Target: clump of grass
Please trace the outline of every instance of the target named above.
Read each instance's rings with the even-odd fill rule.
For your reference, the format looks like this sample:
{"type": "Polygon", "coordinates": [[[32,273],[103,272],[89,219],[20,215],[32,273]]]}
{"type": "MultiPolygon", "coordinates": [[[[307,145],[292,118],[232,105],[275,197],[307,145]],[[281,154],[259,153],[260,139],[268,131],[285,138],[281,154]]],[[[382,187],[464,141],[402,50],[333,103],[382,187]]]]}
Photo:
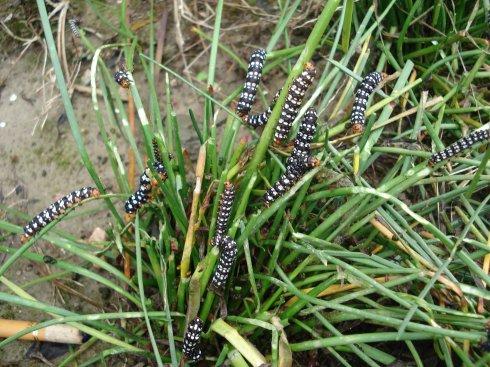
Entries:
{"type": "MultiPolygon", "coordinates": [[[[11,256],[0,268],[0,279],[12,292],[0,292],[0,300],[50,313],[54,318],[30,329],[68,321],[91,336],[84,349],[101,339],[107,346],[103,353],[81,363],[88,366],[117,354],[141,354],[159,365],[181,363],[182,338],[188,321],[198,316],[204,321],[203,349],[207,365],[221,365],[228,359],[233,366],[291,366],[315,360],[330,364],[379,366],[398,363],[484,366],[490,358],[480,345],[486,339],[490,249],[488,225],[488,152],[476,149],[446,164],[428,165],[430,155],[488,120],[490,109],[482,88],[489,43],[484,40],[487,8],[479,2],[471,7],[465,2],[380,1],[378,8],[349,0],[327,0],[304,43],[291,46],[287,24],[301,2],[282,4],[281,16],[270,39],[265,74],[285,66],[288,78],[265,128],[250,141],[238,140],[241,122],[231,106],[239,88],[223,101],[214,95],[217,57],[228,57],[246,70],[246,62],[219,38],[225,10],[223,1],[217,1],[213,34],[196,31],[211,47],[206,92],[154,58],[153,20],[150,25],[150,51],[141,51],[138,39],[126,22],[126,4],[121,4],[121,43],[94,46],[81,29],[81,43],[93,56],[91,76],[94,113],[118,187],[116,195],[107,193],[86,149],[65,84],[44,2],[37,0],[43,28],[65,109],[80,155],[114,221],[106,253],[128,256],[133,266],[130,279],[101,256],[100,251],[48,226],[40,236],[91,264],[86,268],[69,261],[59,261],[53,266],[91,278],[117,292],[132,311],[85,315],[39,302],[3,275],[18,257],[41,261],[38,255],[29,252],[33,239],[16,250],[0,247],[11,256]],[[263,194],[283,172],[287,148],[271,147],[271,141],[287,92],[287,88],[314,56],[320,74],[314,91],[301,109],[297,122],[309,107],[317,107],[320,130],[311,148],[321,164],[302,177],[293,188],[267,208],[262,201],[263,194]],[[121,215],[121,200],[129,196],[133,178],[127,173],[110,132],[109,123],[122,131],[140,171],[146,166],[145,155],[153,164],[152,139],[156,138],[169,179],[158,182],[159,194],[128,223],[121,215]],[[220,197],[228,180],[238,187],[228,235],[237,242],[238,254],[226,291],[218,296],[207,288],[220,252],[213,245],[220,197]],[[170,81],[173,77],[189,85],[203,101],[201,125],[190,110],[199,148],[194,178],[188,175],[170,81]],[[123,48],[129,68],[139,64],[146,77],[146,83],[132,82],[129,95],[138,117],[137,132],[130,127],[119,91],[103,58],[105,49],[123,48]],[[346,128],[354,91],[363,76],[374,69],[389,74],[383,89],[378,91],[366,113],[367,123],[364,133],[350,135],[346,128]],[[165,75],[166,104],[161,107],[154,81],[157,69],[165,75]],[[112,325],[113,320],[129,319],[124,328],[112,325]],[[149,89],[149,101],[143,103],[139,91],[149,89]],[[226,115],[223,131],[217,129],[220,114],[226,115]],[[101,276],[94,266],[103,269],[110,277],[101,276]],[[228,315],[220,319],[224,304],[228,315]]],[[[19,226],[0,220],[0,229],[19,234],[19,226]]],[[[74,351],[60,365],[66,365],[79,356],[74,351]]],[[[18,335],[0,342],[0,347],[17,339],[18,335]]]]}

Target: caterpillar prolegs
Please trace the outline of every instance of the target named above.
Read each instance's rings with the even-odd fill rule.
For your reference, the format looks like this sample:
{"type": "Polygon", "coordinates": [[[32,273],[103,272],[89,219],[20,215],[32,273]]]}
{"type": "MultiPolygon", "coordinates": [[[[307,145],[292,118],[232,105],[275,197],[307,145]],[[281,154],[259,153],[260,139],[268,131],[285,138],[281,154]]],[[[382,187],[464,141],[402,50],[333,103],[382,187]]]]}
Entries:
{"type": "Polygon", "coordinates": [[[366,75],[360,84],[355,93],[354,102],[352,109],[350,120],[350,125],[352,132],[359,133],[363,131],[365,126],[365,113],[367,104],[369,97],[383,79],[383,75],[376,71],[370,73],[366,75]]]}
{"type": "Polygon", "coordinates": [[[24,233],[21,238],[21,242],[25,242],[30,238],[69,209],[81,204],[85,200],[91,198],[98,197],[100,194],[98,189],[91,187],[82,187],[81,189],[73,191],[69,194],[56,201],[47,208],[33,218],[24,228],[24,233]]]}
{"type": "Polygon", "coordinates": [[[483,141],[490,139],[490,129],[483,129],[481,130],[473,131],[468,135],[455,142],[443,150],[432,155],[429,160],[429,164],[432,165],[448,159],[471,147],[477,143],[483,141]]]}
{"type": "Polygon", "coordinates": [[[186,358],[191,361],[198,361],[202,359],[203,355],[200,343],[201,334],[203,329],[203,322],[198,316],[189,323],[189,324],[186,330],[183,341],[183,347],[182,351],[186,358]]]}

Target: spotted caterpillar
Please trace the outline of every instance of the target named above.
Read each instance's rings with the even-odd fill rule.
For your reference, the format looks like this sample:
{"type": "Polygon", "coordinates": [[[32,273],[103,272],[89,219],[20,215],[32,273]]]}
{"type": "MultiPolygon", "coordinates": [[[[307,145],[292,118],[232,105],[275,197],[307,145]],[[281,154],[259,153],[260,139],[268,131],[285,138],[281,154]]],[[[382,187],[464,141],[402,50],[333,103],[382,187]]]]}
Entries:
{"type": "Polygon", "coordinates": [[[77,18],[73,18],[67,21],[70,29],[72,33],[75,38],[79,38],[80,37],[79,28],[78,30],[79,21],[77,18]]]}
{"type": "Polygon", "coordinates": [[[310,155],[310,145],[316,131],[317,114],[314,108],[309,108],[305,114],[304,118],[302,121],[297,135],[294,144],[293,152],[286,162],[286,171],[272,187],[265,193],[264,198],[265,204],[268,206],[292,187],[306,172],[308,170],[318,165],[318,160],[310,155]]]}
{"type": "Polygon", "coordinates": [[[131,79],[130,74],[124,65],[120,65],[118,70],[114,73],[114,80],[123,88],[127,89],[129,88],[131,83],[131,79]]]}
{"type": "MultiPolygon", "coordinates": [[[[125,208],[126,213],[131,214],[135,213],[137,210],[150,201],[150,194],[154,183],[151,179],[151,170],[147,167],[139,179],[139,187],[137,191],[131,195],[125,203],[124,210],[125,208]]],[[[167,172],[163,164],[159,161],[155,161],[153,165],[154,168],[157,173],[162,181],[167,178],[167,172]]]]}
{"type": "Polygon", "coordinates": [[[235,190],[234,185],[226,181],[224,190],[221,196],[218,212],[218,215],[216,227],[216,232],[214,240],[214,244],[219,246],[223,237],[227,232],[227,228],[235,195],[235,190]]]}
{"type": "Polygon", "coordinates": [[[354,103],[352,109],[350,120],[350,125],[352,132],[356,133],[360,133],[364,130],[365,122],[365,113],[368,99],[371,94],[383,79],[383,77],[381,73],[375,71],[370,73],[365,76],[355,93],[354,103]]]}
{"type": "Polygon", "coordinates": [[[275,96],[273,100],[267,110],[260,114],[251,115],[247,115],[244,119],[247,124],[254,128],[256,128],[262,126],[266,124],[270,116],[279,96],[280,92],[281,91],[278,91],[275,96]]]}
{"type": "Polygon", "coordinates": [[[316,69],[312,63],[307,63],[303,72],[293,82],[288,92],[285,103],[280,116],[276,129],[274,137],[274,142],[278,144],[285,140],[287,137],[301,105],[307,90],[312,83],[316,74],[316,69]]]}
{"type": "Polygon", "coordinates": [[[200,343],[201,333],[203,329],[203,322],[198,316],[189,323],[189,324],[185,333],[183,343],[183,347],[182,351],[186,358],[191,361],[198,361],[203,358],[203,354],[200,343]]]}
{"type": "Polygon", "coordinates": [[[458,154],[462,151],[467,149],[479,142],[490,139],[490,129],[482,129],[484,130],[473,131],[468,135],[455,142],[443,150],[432,155],[429,160],[429,164],[433,165],[440,162],[450,158],[458,154]]]}
{"type": "Polygon", "coordinates": [[[266,51],[262,49],[258,49],[253,52],[250,57],[249,62],[248,69],[246,77],[244,86],[238,101],[236,109],[238,115],[242,117],[247,116],[249,113],[255,100],[255,98],[259,82],[260,82],[263,68],[266,56],[266,51]]]}
{"type": "Polygon", "coordinates": [[[69,209],[78,205],[84,200],[91,198],[98,197],[100,194],[98,189],[91,187],[85,187],[74,191],[55,202],[32,219],[24,228],[24,233],[20,239],[23,243],[33,236],[69,209]]]}
{"type": "Polygon", "coordinates": [[[221,240],[220,246],[220,257],[212,279],[210,285],[211,289],[217,292],[221,292],[225,286],[232,266],[236,259],[237,253],[237,246],[235,241],[228,236],[224,236],[221,240]]]}

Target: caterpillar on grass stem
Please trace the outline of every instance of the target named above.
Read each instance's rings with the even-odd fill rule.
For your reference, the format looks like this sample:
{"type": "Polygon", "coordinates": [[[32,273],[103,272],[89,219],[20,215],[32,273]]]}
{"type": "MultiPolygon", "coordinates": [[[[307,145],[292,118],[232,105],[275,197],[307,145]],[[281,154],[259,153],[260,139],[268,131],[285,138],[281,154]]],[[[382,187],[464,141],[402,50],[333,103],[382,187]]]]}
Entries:
{"type": "Polygon", "coordinates": [[[186,330],[183,341],[183,347],[182,351],[187,360],[192,361],[198,361],[202,359],[203,355],[200,343],[201,334],[203,329],[203,322],[198,316],[189,323],[189,324],[186,330]]]}
{"type": "Polygon", "coordinates": [[[219,246],[223,237],[227,232],[228,228],[228,224],[235,196],[235,188],[233,184],[227,181],[225,184],[224,190],[221,196],[218,211],[216,226],[216,231],[214,240],[214,244],[219,246]]]}
{"type": "Polygon", "coordinates": [[[268,206],[273,202],[283,195],[310,169],[318,165],[318,160],[311,156],[310,146],[316,131],[317,121],[317,115],[314,108],[309,108],[305,114],[294,142],[294,147],[291,156],[287,159],[286,166],[286,170],[276,183],[264,194],[264,203],[268,206]]]}
{"type": "Polygon", "coordinates": [[[473,131],[468,135],[460,139],[439,152],[435,153],[430,157],[429,161],[429,165],[434,165],[438,163],[448,159],[471,147],[477,143],[483,141],[490,139],[490,129],[483,129],[481,130],[473,131]]]}
{"type": "Polygon", "coordinates": [[[316,70],[312,62],[308,62],[305,66],[304,70],[293,82],[288,92],[276,129],[274,137],[274,143],[279,144],[287,138],[290,130],[299,110],[307,90],[312,83],[316,74],[316,70]]]}
{"type": "Polygon", "coordinates": [[[266,51],[262,49],[258,49],[253,52],[250,57],[249,61],[247,74],[245,80],[244,86],[239,98],[236,108],[237,114],[242,117],[248,115],[250,111],[255,100],[257,89],[261,79],[263,66],[265,61],[266,55],[266,51]]]}
{"type": "Polygon", "coordinates": [[[97,197],[101,194],[98,189],[91,187],[82,187],[81,189],[73,191],[69,194],[56,201],[47,208],[33,218],[24,228],[24,233],[21,237],[21,242],[25,242],[37,233],[43,228],[56,219],[62,214],[66,212],[67,210],[80,204],[85,200],[91,198],[97,197]]]}
{"type": "Polygon", "coordinates": [[[217,266],[214,273],[210,284],[210,288],[217,293],[221,293],[225,286],[230,272],[238,252],[236,242],[228,236],[223,236],[221,240],[219,245],[220,251],[220,255],[217,266]]]}
{"type": "Polygon", "coordinates": [[[365,126],[365,113],[369,97],[383,79],[383,75],[376,71],[370,73],[366,75],[360,84],[355,93],[354,102],[352,109],[350,120],[350,127],[353,133],[359,133],[363,131],[365,126]]]}

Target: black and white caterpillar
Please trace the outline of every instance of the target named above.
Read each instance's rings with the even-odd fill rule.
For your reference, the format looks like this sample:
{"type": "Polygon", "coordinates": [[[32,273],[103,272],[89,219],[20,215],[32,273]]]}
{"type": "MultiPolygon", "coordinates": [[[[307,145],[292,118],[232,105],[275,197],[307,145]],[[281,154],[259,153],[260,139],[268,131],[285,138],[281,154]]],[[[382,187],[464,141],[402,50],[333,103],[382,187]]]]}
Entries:
{"type": "Polygon", "coordinates": [[[471,147],[477,143],[483,141],[490,139],[490,129],[483,129],[481,130],[473,131],[468,135],[455,142],[443,150],[432,155],[429,160],[429,164],[433,165],[450,158],[471,147]]]}
{"type": "Polygon", "coordinates": [[[253,115],[247,115],[244,119],[245,122],[253,128],[256,128],[262,126],[266,124],[270,116],[279,96],[280,92],[280,89],[276,94],[271,103],[267,109],[267,110],[262,113],[253,115]]]}
{"type": "Polygon", "coordinates": [[[305,114],[294,142],[294,147],[292,153],[286,163],[286,170],[276,183],[264,194],[264,203],[268,206],[273,202],[283,195],[310,169],[318,165],[318,160],[311,156],[310,146],[316,131],[317,121],[317,115],[314,108],[309,108],[305,114]]]}
{"type": "Polygon", "coordinates": [[[307,90],[312,83],[316,74],[316,70],[313,64],[309,62],[306,65],[304,70],[293,82],[288,92],[285,103],[280,116],[276,129],[274,137],[274,143],[279,144],[287,138],[290,130],[299,110],[307,90]]]}
{"type": "MultiPolygon", "coordinates": [[[[139,182],[139,186],[138,190],[134,193],[126,200],[124,208],[126,213],[131,214],[135,213],[139,209],[145,204],[150,201],[150,197],[151,191],[154,185],[156,185],[156,181],[151,179],[152,175],[150,168],[147,167],[143,173],[140,177],[139,182]]],[[[162,162],[158,161],[154,161],[153,167],[156,172],[162,181],[166,179],[168,175],[162,162]]]]}
{"type": "Polygon", "coordinates": [[[219,293],[224,289],[225,285],[234,262],[235,262],[237,254],[237,246],[235,241],[228,236],[223,236],[219,245],[220,249],[220,255],[217,266],[214,273],[210,284],[210,288],[215,291],[219,293]]]}
{"type": "Polygon", "coordinates": [[[183,347],[182,351],[187,360],[192,361],[198,361],[202,359],[203,355],[200,342],[201,334],[203,328],[203,322],[198,316],[189,323],[189,324],[185,333],[183,343],[183,347]]]}
{"type": "Polygon", "coordinates": [[[363,131],[365,126],[365,113],[367,104],[369,97],[383,79],[383,75],[376,71],[370,73],[366,75],[360,84],[355,93],[354,102],[352,109],[350,120],[350,126],[351,130],[355,133],[359,133],[363,131]]]}
{"type": "Polygon", "coordinates": [[[68,20],[68,24],[71,32],[75,38],[79,38],[80,36],[79,30],[78,28],[79,22],[80,24],[79,19],[75,18],[71,18],[73,19],[68,20]]]}
{"type": "Polygon", "coordinates": [[[310,154],[310,146],[316,132],[317,122],[317,114],[315,108],[308,108],[301,123],[297,134],[294,143],[294,147],[292,152],[291,157],[308,157],[310,154]]]}
{"type": "Polygon", "coordinates": [[[248,69],[243,89],[240,95],[236,108],[237,114],[242,117],[246,116],[249,114],[253,104],[255,100],[257,89],[261,79],[262,71],[266,57],[266,51],[262,49],[259,49],[254,51],[251,55],[249,60],[248,69]]]}
{"type": "Polygon", "coordinates": [[[120,64],[119,68],[114,74],[114,80],[123,88],[127,89],[129,88],[132,81],[129,72],[124,65],[120,64]]]}
{"type": "Polygon", "coordinates": [[[235,188],[233,184],[227,181],[225,184],[224,190],[221,196],[218,211],[218,215],[216,225],[216,231],[214,239],[214,244],[220,246],[223,236],[225,236],[228,230],[228,224],[235,196],[235,188]]]}
{"type": "Polygon", "coordinates": [[[33,218],[24,228],[24,233],[20,239],[23,243],[33,236],[69,209],[75,207],[83,201],[90,198],[98,197],[100,194],[98,189],[91,187],[83,187],[80,189],[74,191],[58,200],[33,218]]]}

